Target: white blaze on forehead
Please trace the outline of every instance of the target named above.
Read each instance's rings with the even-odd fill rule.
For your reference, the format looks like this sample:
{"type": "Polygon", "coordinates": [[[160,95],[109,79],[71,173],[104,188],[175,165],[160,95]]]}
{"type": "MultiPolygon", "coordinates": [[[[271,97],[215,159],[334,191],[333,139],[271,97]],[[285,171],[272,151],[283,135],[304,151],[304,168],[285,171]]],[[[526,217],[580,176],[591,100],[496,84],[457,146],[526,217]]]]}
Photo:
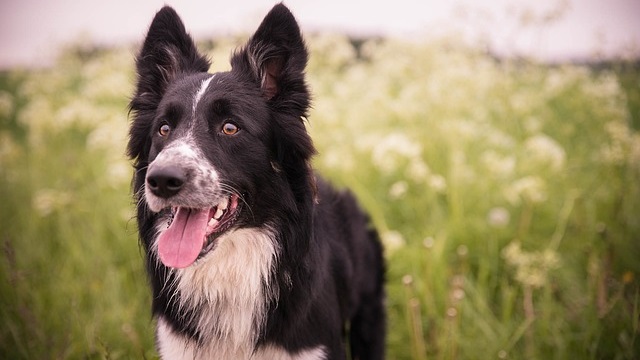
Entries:
{"type": "Polygon", "coordinates": [[[197,105],[203,95],[208,87],[211,81],[214,77],[216,75],[212,75],[206,79],[202,81],[201,85],[197,92],[195,94],[193,100],[192,111],[194,115],[197,107],[197,105]]]}
{"type": "Polygon", "coordinates": [[[183,139],[179,139],[169,145],[159,153],[152,163],[165,161],[171,161],[177,158],[180,159],[194,159],[198,158],[199,154],[196,146],[191,138],[186,137],[183,139]]]}

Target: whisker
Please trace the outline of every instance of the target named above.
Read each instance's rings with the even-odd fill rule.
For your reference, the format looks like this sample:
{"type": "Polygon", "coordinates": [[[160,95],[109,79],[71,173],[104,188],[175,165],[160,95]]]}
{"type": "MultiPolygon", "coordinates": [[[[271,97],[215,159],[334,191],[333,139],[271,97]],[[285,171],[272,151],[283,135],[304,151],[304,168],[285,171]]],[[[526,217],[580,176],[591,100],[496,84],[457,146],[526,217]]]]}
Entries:
{"type": "Polygon", "coordinates": [[[144,183],[136,193],[135,192],[134,198],[136,199],[136,203],[137,207],[142,207],[146,212],[148,209],[148,205],[146,201],[144,196],[145,192],[145,185],[144,183]]]}
{"type": "Polygon", "coordinates": [[[233,194],[237,195],[240,201],[245,204],[250,213],[252,218],[256,218],[251,207],[245,198],[242,194],[237,188],[230,184],[225,182],[221,182],[221,189],[229,193],[229,195],[233,194]]]}
{"type": "Polygon", "coordinates": [[[135,170],[135,173],[137,173],[147,169],[148,167],[148,165],[147,165],[145,166],[144,166],[140,168],[135,170]]]}

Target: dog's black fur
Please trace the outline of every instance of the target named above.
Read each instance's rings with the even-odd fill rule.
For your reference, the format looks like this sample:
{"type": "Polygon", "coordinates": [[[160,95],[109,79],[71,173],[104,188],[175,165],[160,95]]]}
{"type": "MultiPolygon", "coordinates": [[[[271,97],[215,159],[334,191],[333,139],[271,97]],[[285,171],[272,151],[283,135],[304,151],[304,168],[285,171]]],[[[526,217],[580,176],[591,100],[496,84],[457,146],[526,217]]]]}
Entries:
{"type": "MultiPolygon", "coordinates": [[[[280,3],[272,9],[247,44],[231,56],[232,71],[208,75],[209,61],[199,53],[175,11],[166,6],[156,14],[136,61],[137,86],[130,104],[133,119],[130,130],[128,153],[134,163],[133,191],[137,206],[137,219],[153,294],[152,314],[167,327],[172,338],[191,350],[183,352],[193,357],[242,355],[260,357],[268,349],[278,349],[281,358],[312,358],[345,359],[348,338],[352,359],[381,359],[384,355],[385,318],[383,281],[384,269],[381,245],[367,215],[361,211],[350,193],[336,191],[314,174],[309,164],[315,150],[304,124],[311,103],[304,73],[308,54],[297,23],[288,9],[280,3]],[[198,290],[183,291],[189,285],[182,270],[165,266],[159,257],[157,242],[165,222],[171,222],[176,208],[196,208],[185,192],[198,192],[202,184],[196,183],[191,174],[200,166],[215,170],[220,182],[217,197],[234,196],[239,199],[236,217],[220,237],[233,244],[238,229],[252,229],[274,242],[274,251],[267,275],[262,277],[260,306],[264,306],[264,317],[249,314],[253,322],[248,344],[234,344],[226,337],[235,330],[225,330],[217,322],[217,313],[202,311],[210,304],[205,300],[190,299],[198,290]],[[186,137],[201,157],[189,164],[168,160],[159,154],[186,137]],[[170,166],[179,173],[166,184],[153,181],[163,165],[170,166]],[[230,136],[223,131],[229,122],[239,130],[230,136]],[[164,208],[152,208],[153,201],[163,203],[164,208]],[[194,94],[202,95],[194,101],[194,94]]],[[[211,284],[216,284],[215,274],[209,274],[207,259],[219,250],[217,242],[212,250],[203,252],[188,269],[202,272],[211,284]]],[[[169,354],[165,340],[159,332],[157,342],[162,357],[169,354]]],[[[243,261],[243,253],[231,253],[239,262],[243,261]]],[[[209,199],[214,210],[217,199],[209,199]]],[[[231,311],[221,306],[216,311],[231,311]]]]}

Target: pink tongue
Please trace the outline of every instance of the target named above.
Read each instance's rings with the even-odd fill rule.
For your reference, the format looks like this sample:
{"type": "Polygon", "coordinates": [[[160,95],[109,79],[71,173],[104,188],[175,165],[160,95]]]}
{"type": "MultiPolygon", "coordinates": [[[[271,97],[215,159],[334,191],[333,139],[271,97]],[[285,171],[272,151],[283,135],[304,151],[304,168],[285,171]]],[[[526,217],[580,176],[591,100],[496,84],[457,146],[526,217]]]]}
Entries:
{"type": "Polygon", "coordinates": [[[209,215],[209,209],[192,209],[179,207],[169,228],[162,233],[158,240],[158,251],[160,259],[165,266],[175,268],[183,268],[192,264],[197,258],[203,247],[209,215]]]}

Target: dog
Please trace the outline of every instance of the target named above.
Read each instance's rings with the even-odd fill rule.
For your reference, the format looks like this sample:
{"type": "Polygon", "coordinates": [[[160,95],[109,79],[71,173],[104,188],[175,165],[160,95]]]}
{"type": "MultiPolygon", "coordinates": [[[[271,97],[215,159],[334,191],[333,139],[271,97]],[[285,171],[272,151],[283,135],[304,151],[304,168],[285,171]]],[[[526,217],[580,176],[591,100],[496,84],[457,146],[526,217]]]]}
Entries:
{"type": "Polygon", "coordinates": [[[382,359],[384,355],[385,329],[383,249],[376,231],[349,191],[335,189],[315,173],[310,164],[316,151],[305,126],[310,106],[310,92],[304,76],[308,53],[297,22],[287,7],[277,3],[267,15],[246,44],[231,54],[231,71],[209,74],[210,61],[200,54],[177,13],[167,5],[155,15],[136,60],[137,84],[129,105],[131,121],[127,151],[135,169],[132,184],[139,232],[152,292],[152,314],[156,321],[156,348],[162,359],[346,359],[350,350],[350,359],[382,359]]]}

